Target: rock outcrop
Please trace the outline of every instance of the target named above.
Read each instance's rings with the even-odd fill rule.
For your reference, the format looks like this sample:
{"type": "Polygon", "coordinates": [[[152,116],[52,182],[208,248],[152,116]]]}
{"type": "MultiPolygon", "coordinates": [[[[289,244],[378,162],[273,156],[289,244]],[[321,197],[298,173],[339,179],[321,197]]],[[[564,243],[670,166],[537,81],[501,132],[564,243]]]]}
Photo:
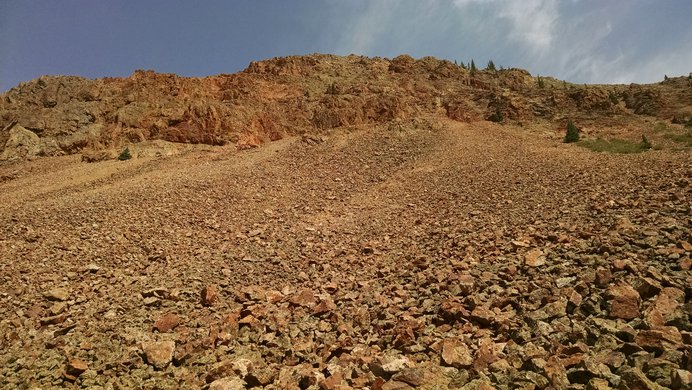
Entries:
{"type": "Polygon", "coordinates": [[[107,78],[92,80],[71,76],[45,76],[19,85],[0,96],[0,147],[0,155],[3,160],[119,148],[123,145],[149,140],[161,140],[182,143],[218,145],[233,143],[241,147],[250,147],[287,136],[318,132],[337,127],[377,124],[431,114],[444,115],[455,120],[468,122],[482,120],[521,122],[539,119],[562,123],[567,118],[580,118],[581,122],[605,118],[619,118],[619,125],[639,116],[654,116],[664,120],[687,118],[680,115],[692,99],[692,90],[684,78],[672,78],[659,85],[603,86],[575,85],[544,77],[541,85],[528,72],[518,69],[470,71],[449,61],[426,57],[417,60],[405,55],[390,59],[355,56],[310,55],[279,58],[251,63],[243,72],[200,78],[188,78],[140,70],[125,78],[107,78]],[[18,137],[33,145],[17,148],[18,137]],[[38,139],[20,130],[23,128],[34,134],[38,139]],[[13,141],[5,145],[11,135],[13,141]]]}

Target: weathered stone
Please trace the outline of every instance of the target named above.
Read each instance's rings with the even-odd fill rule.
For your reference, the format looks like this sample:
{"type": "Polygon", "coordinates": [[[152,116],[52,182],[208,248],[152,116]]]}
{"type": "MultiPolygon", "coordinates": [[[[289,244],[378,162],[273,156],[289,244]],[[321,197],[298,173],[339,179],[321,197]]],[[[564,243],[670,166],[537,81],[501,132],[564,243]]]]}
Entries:
{"type": "Polygon", "coordinates": [[[635,343],[648,351],[660,352],[668,348],[675,348],[682,344],[682,337],[678,329],[674,327],[667,326],[665,327],[659,327],[655,329],[639,331],[635,337],[635,343]]]}
{"type": "Polygon", "coordinates": [[[677,369],[672,372],[671,388],[676,390],[681,389],[692,389],[692,372],[685,370],[681,369],[677,369]]]}
{"type": "Polygon", "coordinates": [[[408,358],[400,355],[388,355],[377,358],[369,364],[370,370],[376,375],[388,379],[394,374],[412,365],[408,358]]]}
{"type": "Polygon", "coordinates": [[[492,324],[498,316],[492,311],[483,306],[478,306],[471,312],[470,316],[471,320],[478,322],[481,326],[488,326],[492,324]]]}
{"type": "Polygon", "coordinates": [[[169,332],[175,328],[180,324],[180,318],[177,314],[173,313],[167,313],[155,321],[154,328],[160,332],[169,332]]]}
{"type": "Polygon", "coordinates": [[[612,275],[611,270],[603,267],[600,267],[596,269],[595,276],[595,281],[597,286],[603,288],[604,288],[608,286],[612,280],[612,275]]]}
{"type": "Polygon", "coordinates": [[[55,288],[48,291],[44,292],[44,297],[52,301],[66,301],[69,297],[70,294],[68,290],[63,288],[55,288]]]}
{"type": "Polygon", "coordinates": [[[610,386],[608,381],[604,379],[598,378],[592,378],[586,385],[586,390],[611,390],[614,388],[610,387],[610,386]]]}
{"type": "Polygon", "coordinates": [[[219,293],[218,290],[218,286],[214,285],[210,285],[203,288],[201,292],[201,301],[204,306],[211,306],[215,303],[218,298],[219,293]]]}
{"type": "Polygon", "coordinates": [[[458,367],[469,367],[473,364],[474,360],[472,353],[465,342],[457,338],[450,338],[443,340],[442,345],[441,357],[443,362],[449,366],[458,367]]]}
{"type": "Polygon", "coordinates": [[[609,310],[609,313],[611,317],[629,320],[638,317],[640,314],[639,303],[640,305],[640,297],[636,290],[624,283],[610,286],[607,294],[609,310]]]}
{"type": "Polygon", "coordinates": [[[208,390],[242,390],[246,389],[246,383],[241,379],[237,377],[227,377],[225,378],[217,379],[210,384],[208,390]]]}
{"type": "Polygon", "coordinates": [[[289,302],[294,305],[299,306],[307,307],[311,307],[314,305],[317,298],[313,290],[309,289],[302,289],[301,291],[294,295],[290,297],[289,302]]]}
{"type": "Polygon", "coordinates": [[[644,373],[638,368],[631,368],[621,373],[621,379],[623,385],[627,386],[626,389],[651,390],[663,390],[664,388],[648,379],[644,373]]]}
{"type": "Polygon", "coordinates": [[[546,259],[541,249],[536,248],[527,252],[524,256],[524,264],[530,267],[538,267],[544,265],[546,261],[546,259]]]}
{"type": "Polygon", "coordinates": [[[567,375],[566,370],[560,359],[556,356],[551,356],[547,361],[543,369],[545,375],[548,379],[551,385],[556,389],[565,388],[569,385],[569,381],[567,375]]]}
{"type": "Polygon", "coordinates": [[[172,361],[175,350],[175,342],[171,340],[165,341],[142,342],[142,349],[146,358],[147,363],[159,369],[165,368],[172,361]]]}
{"type": "Polygon", "coordinates": [[[64,376],[67,379],[73,381],[88,369],[88,364],[82,360],[78,359],[72,359],[68,361],[65,369],[64,376]]]}
{"type": "Polygon", "coordinates": [[[316,315],[327,313],[335,309],[336,309],[336,305],[332,299],[330,298],[326,298],[328,299],[323,299],[315,306],[313,308],[312,312],[316,315]]]}
{"type": "Polygon", "coordinates": [[[632,282],[632,286],[639,294],[643,300],[646,300],[657,295],[661,291],[662,287],[660,283],[653,279],[646,277],[637,277],[632,282]]]}
{"type": "Polygon", "coordinates": [[[412,390],[415,388],[403,382],[393,381],[388,381],[381,386],[381,390],[412,390]]]}

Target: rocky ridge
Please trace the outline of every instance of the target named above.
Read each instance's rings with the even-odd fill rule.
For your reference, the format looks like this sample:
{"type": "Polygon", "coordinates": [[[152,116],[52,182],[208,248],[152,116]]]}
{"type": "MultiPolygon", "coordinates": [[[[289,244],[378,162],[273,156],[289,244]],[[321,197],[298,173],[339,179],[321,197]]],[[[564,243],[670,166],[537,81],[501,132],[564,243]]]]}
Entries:
{"type": "Polygon", "coordinates": [[[210,145],[235,144],[239,147],[253,147],[265,142],[302,134],[318,134],[327,129],[349,126],[371,125],[435,114],[466,122],[486,120],[520,123],[544,120],[563,128],[568,117],[576,120],[584,127],[595,127],[597,131],[626,128],[639,136],[643,130],[651,127],[651,119],[688,123],[692,116],[692,88],[687,77],[670,78],[660,84],[646,85],[576,85],[544,77],[540,83],[526,71],[517,69],[471,71],[448,61],[427,57],[416,60],[406,55],[388,59],[353,56],[316,55],[285,57],[250,63],[241,73],[198,78],[189,78],[138,70],[129,78],[84,79],[79,77],[45,76],[19,85],[0,96],[0,159],[7,160],[85,152],[88,160],[111,157],[125,145],[151,140],[210,145]]]}

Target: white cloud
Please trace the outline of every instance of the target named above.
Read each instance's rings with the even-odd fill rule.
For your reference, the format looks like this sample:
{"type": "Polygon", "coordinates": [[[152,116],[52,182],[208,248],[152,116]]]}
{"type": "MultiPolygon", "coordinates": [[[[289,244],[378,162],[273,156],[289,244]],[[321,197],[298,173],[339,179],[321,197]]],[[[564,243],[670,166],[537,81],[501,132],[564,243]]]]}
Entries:
{"type": "Polygon", "coordinates": [[[358,16],[348,30],[344,32],[341,39],[337,45],[337,52],[362,54],[370,52],[377,42],[380,35],[386,32],[388,25],[388,21],[391,17],[391,12],[392,4],[388,2],[377,1],[373,2],[368,2],[365,12],[358,16]]]}
{"type": "Polygon", "coordinates": [[[499,7],[497,17],[508,20],[511,27],[508,39],[518,41],[528,45],[532,50],[541,51],[549,49],[554,40],[555,34],[555,25],[560,16],[558,6],[557,0],[534,0],[512,1],[484,0],[454,0],[454,4],[458,7],[463,8],[474,5],[487,5],[492,4],[499,7]]]}

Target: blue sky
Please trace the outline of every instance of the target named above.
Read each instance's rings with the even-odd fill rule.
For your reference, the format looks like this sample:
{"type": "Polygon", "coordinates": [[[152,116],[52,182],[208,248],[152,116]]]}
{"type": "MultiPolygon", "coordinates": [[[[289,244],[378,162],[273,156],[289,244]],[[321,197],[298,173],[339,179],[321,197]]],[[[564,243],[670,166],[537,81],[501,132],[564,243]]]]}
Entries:
{"type": "Polygon", "coordinates": [[[250,61],[279,56],[320,52],[346,55],[351,53],[390,58],[405,52],[417,58],[428,55],[484,65],[491,59],[496,65],[525,68],[533,74],[549,75],[579,83],[605,83],[656,82],[665,76],[686,75],[692,72],[692,0],[306,0],[207,0],[193,1],[171,0],[96,0],[26,1],[0,0],[0,92],[44,74],[94,77],[130,75],[134,69],[151,69],[188,76],[200,76],[241,71],[250,61]]]}

